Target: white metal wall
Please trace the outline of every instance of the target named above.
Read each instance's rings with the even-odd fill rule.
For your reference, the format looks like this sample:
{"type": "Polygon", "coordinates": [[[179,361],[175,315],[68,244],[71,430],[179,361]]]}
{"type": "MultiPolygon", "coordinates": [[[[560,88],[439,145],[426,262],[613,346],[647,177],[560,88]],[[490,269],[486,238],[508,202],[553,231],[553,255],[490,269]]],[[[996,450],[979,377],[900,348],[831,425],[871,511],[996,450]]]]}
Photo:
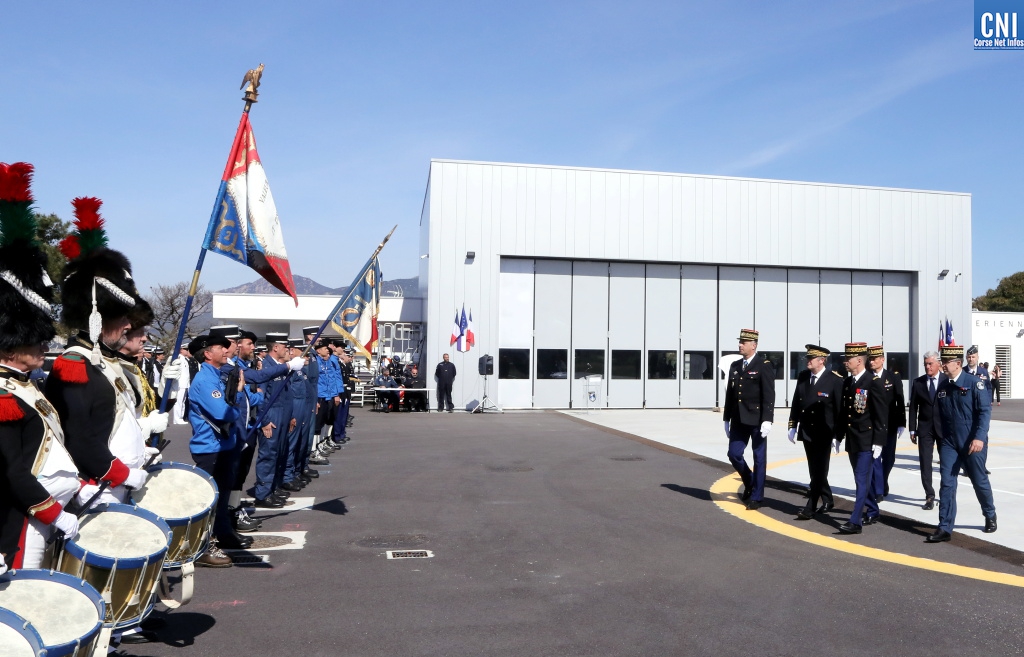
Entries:
{"type": "Polygon", "coordinates": [[[646,297],[647,301],[645,314],[646,334],[646,348],[643,355],[643,366],[645,381],[645,389],[644,393],[646,406],[651,408],[668,407],[678,407],[680,402],[679,378],[681,374],[677,365],[675,378],[650,379],[649,362],[649,355],[652,350],[676,352],[677,364],[680,357],[680,265],[669,265],[649,264],[646,268],[646,297]]]}
{"type": "Polygon", "coordinates": [[[643,358],[645,347],[646,308],[645,297],[645,265],[640,263],[617,263],[610,264],[608,333],[609,339],[609,359],[618,350],[641,351],[641,370],[639,379],[615,378],[610,365],[606,391],[606,405],[610,407],[627,408],[643,407],[644,397],[644,381],[643,358]]]}
{"type": "MultiPolygon", "coordinates": [[[[427,297],[427,363],[435,363],[448,348],[449,317],[455,307],[473,307],[478,349],[452,357],[459,371],[454,393],[461,403],[479,397],[481,389],[475,362],[481,353],[497,352],[500,257],[712,265],[747,268],[770,267],[850,271],[901,272],[911,276],[911,359],[917,368],[921,353],[934,343],[934,324],[948,316],[961,342],[970,342],[971,238],[971,197],[966,194],[648,172],[637,172],[530,165],[432,160],[420,222],[422,253],[420,286],[427,297]],[[475,250],[477,258],[467,261],[466,252],[475,250]]],[[[852,337],[852,289],[846,302],[825,295],[827,286],[840,284],[821,281],[821,343],[835,350],[852,337]]],[[[722,292],[722,313],[733,301],[722,292]]],[[[562,296],[563,308],[571,303],[571,295],[562,296]]]]}

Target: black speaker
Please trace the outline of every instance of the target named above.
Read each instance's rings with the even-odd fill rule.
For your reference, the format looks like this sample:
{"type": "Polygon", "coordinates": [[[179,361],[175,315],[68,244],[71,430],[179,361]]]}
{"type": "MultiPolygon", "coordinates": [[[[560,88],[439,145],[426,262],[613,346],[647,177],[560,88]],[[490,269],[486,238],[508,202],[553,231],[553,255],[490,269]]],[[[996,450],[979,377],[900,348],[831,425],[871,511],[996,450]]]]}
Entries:
{"type": "Polygon", "coordinates": [[[480,375],[493,375],[494,371],[493,362],[493,357],[490,355],[484,355],[479,358],[478,365],[478,371],[480,375]]]}

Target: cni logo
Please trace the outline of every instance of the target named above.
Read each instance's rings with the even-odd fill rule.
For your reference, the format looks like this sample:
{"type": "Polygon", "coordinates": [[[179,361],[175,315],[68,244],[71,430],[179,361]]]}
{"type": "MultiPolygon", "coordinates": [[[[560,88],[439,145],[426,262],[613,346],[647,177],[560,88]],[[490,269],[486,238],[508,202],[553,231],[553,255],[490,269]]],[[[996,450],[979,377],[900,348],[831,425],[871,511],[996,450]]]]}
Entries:
{"type": "Polygon", "coordinates": [[[1021,2],[1013,0],[975,0],[974,25],[974,50],[1024,50],[1024,39],[1018,37],[1018,6],[1021,2]]]}

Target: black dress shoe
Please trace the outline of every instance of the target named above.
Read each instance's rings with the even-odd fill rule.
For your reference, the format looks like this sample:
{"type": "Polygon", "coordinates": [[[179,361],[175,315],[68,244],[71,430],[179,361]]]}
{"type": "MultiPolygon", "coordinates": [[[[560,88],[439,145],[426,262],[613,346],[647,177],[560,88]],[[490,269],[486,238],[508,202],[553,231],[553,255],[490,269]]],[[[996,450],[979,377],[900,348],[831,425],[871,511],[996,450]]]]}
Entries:
{"type": "Polygon", "coordinates": [[[984,533],[994,533],[997,529],[997,524],[996,515],[991,518],[986,518],[984,530],[983,529],[984,533]]]}
{"type": "Polygon", "coordinates": [[[281,508],[284,506],[284,502],[278,498],[270,497],[263,499],[256,499],[254,502],[254,506],[258,508],[281,508]]]}
{"type": "Polygon", "coordinates": [[[858,534],[862,533],[862,526],[854,524],[850,522],[847,522],[839,527],[839,532],[843,534],[858,534]]]}
{"type": "Polygon", "coordinates": [[[880,518],[880,514],[873,516],[865,516],[862,522],[862,526],[872,525],[878,522],[880,518]]]}
{"type": "Polygon", "coordinates": [[[280,488],[285,491],[292,492],[297,492],[303,488],[294,481],[283,483],[280,488]]]}
{"type": "Polygon", "coordinates": [[[827,513],[831,511],[835,508],[833,503],[825,503],[820,507],[818,508],[817,513],[827,513]]]}
{"type": "Polygon", "coordinates": [[[761,500],[749,500],[746,505],[746,510],[756,510],[761,508],[763,503],[761,500]]]}
{"type": "Polygon", "coordinates": [[[742,501],[746,501],[750,499],[752,495],[752,486],[750,486],[745,484],[743,491],[740,498],[742,501]]]}
{"type": "Polygon", "coordinates": [[[810,504],[809,504],[797,514],[796,518],[802,520],[810,520],[814,517],[815,513],[814,507],[810,504]]]}
{"type": "Polygon", "coordinates": [[[319,473],[316,469],[308,468],[302,473],[306,476],[313,478],[319,478],[319,473]]]}
{"type": "Polygon", "coordinates": [[[297,484],[300,480],[303,487],[309,485],[312,481],[312,477],[305,474],[301,474],[297,476],[297,484]]]}
{"type": "Polygon", "coordinates": [[[290,493],[282,487],[275,489],[272,493],[273,496],[281,498],[285,500],[290,497],[290,493]]]}
{"type": "Polygon", "coordinates": [[[240,550],[248,549],[253,544],[253,538],[242,536],[236,533],[224,535],[217,535],[217,541],[218,547],[223,550],[240,550]]]}
{"type": "Polygon", "coordinates": [[[922,507],[923,510],[930,510],[934,509],[934,498],[927,498],[924,505],[922,507]]]}
{"type": "Polygon", "coordinates": [[[938,529],[934,533],[928,536],[925,540],[929,543],[947,542],[951,540],[951,533],[938,529]]]}

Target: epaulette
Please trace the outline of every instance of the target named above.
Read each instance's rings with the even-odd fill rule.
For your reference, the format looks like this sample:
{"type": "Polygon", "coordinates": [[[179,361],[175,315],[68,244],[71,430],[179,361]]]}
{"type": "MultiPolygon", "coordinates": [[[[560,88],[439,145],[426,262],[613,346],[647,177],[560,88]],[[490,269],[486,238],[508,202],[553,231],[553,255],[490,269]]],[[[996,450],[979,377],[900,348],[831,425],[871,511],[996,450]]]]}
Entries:
{"type": "Polygon", "coordinates": [[[23,419],[25,416],[24,412],[19,405],[17,400],[17,396],[5,390],[0,389],[0,422],[11,422],[23,419]]]}
{"type": "Polygon", "coordinates": [[[56,359],[52,368],[51,375],[55,375],[60,380],[68,383],[79,384],[83,384],[88,382],[88,376],[86,359],[81,355],[73,352],[63,354],[56,359]]]}

